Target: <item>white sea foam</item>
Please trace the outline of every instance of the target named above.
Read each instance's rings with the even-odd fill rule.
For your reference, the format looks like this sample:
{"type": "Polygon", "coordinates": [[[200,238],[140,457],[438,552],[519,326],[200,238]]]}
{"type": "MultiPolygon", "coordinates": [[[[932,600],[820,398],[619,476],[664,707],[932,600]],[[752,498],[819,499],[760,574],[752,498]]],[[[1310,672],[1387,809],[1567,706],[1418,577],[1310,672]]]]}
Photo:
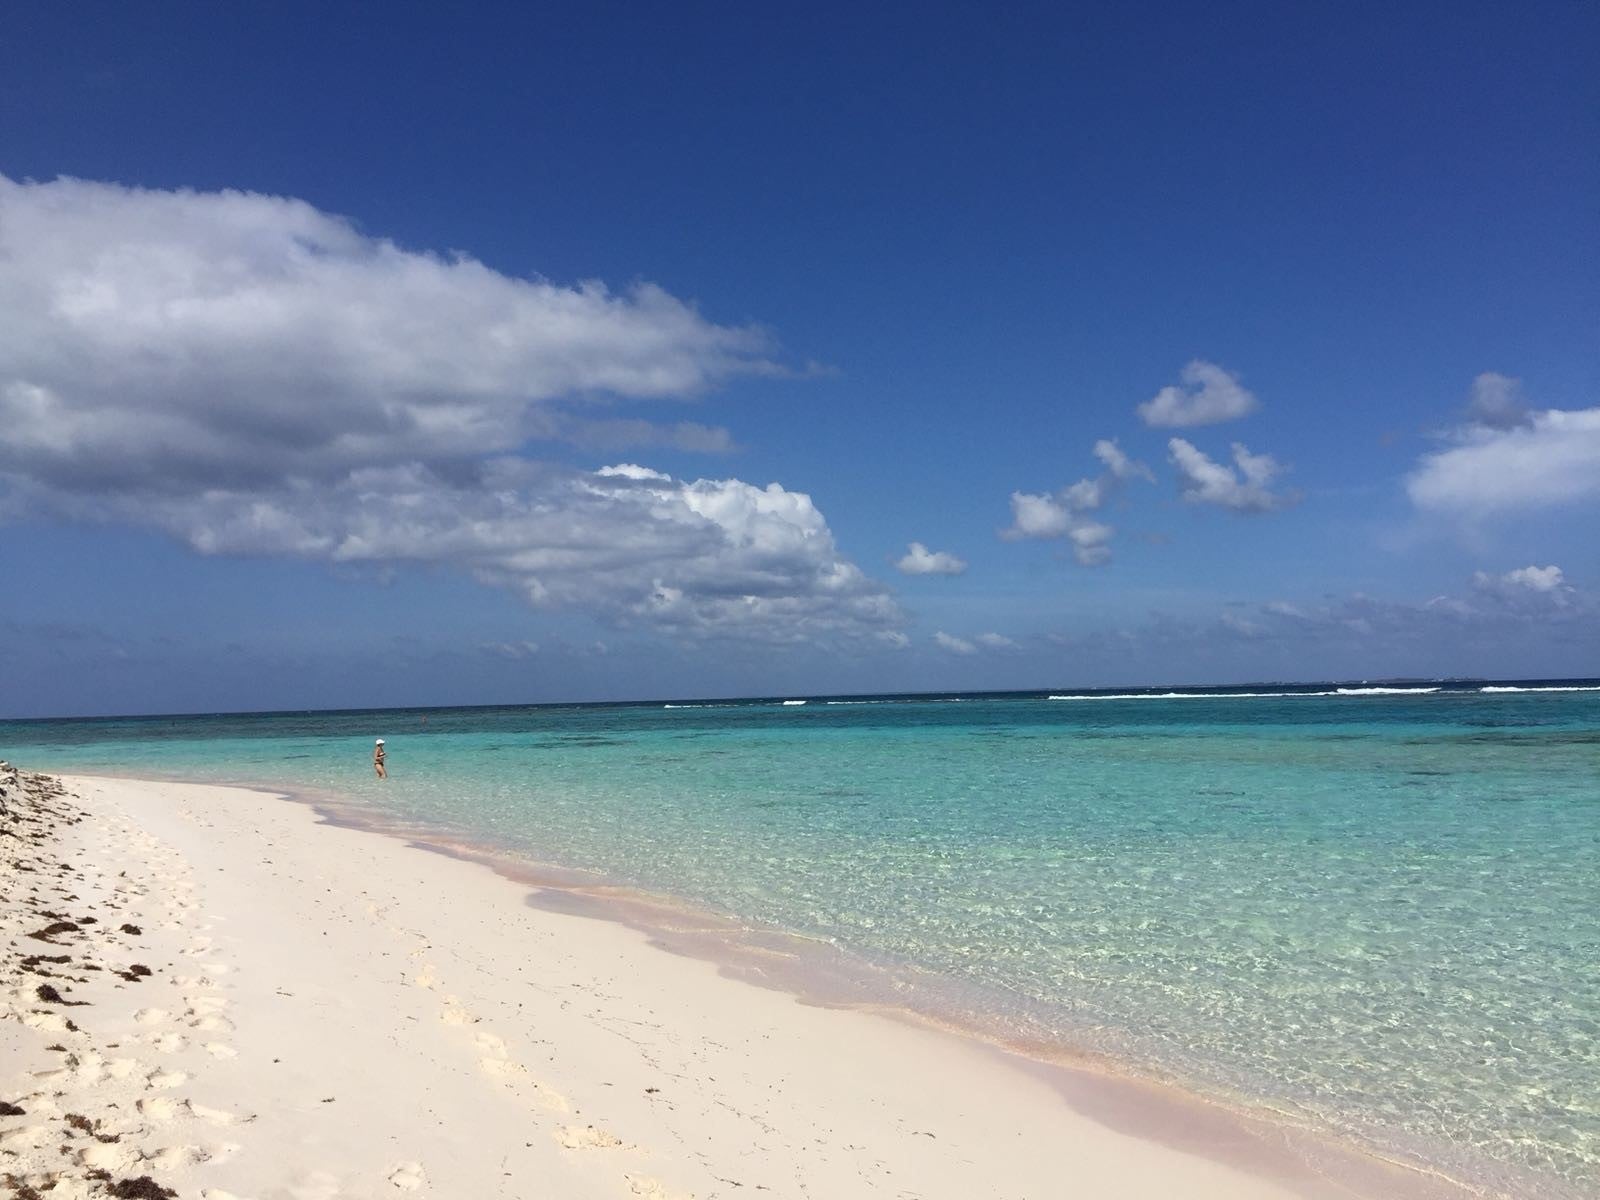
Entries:
{"type": "Polygon", "coordinates": [[[1331,696],[1339,693],[1331,691],[1315,691],[1311,692],[1256,692],[1208,693],[1190,692],[1067,695],[1049,695],[1048,700],[1119,700],[1142,699],[1229,699],[1252,698],[1282,698],[1308,696],[1331,696]]]}
{"type": "Polygon", "coordinates": [[[1336,694],[1350,696],[1388,695],[1418,695],[1435,693],[1441,690],[1438,686],[1414,688],[1373,687],[1357,688],[1340,688],[1336,690],[1336,694]]]}
{"type": "Polygon", "coordinates": [[[802,706],[808,702],[803,699],[787,699],[782,701],[783,706],[802,706]]]}
{"type": "Polygon", "coordinates": [[[1501,693],[1586,692],[1600,691],[1600,686],[1592,685],[1565,685],[1563,686],[1531,686],[1527,687],[1509,686],[1485,686],[1478,689],[1480,693],[1492,694],[1501,693]]]}

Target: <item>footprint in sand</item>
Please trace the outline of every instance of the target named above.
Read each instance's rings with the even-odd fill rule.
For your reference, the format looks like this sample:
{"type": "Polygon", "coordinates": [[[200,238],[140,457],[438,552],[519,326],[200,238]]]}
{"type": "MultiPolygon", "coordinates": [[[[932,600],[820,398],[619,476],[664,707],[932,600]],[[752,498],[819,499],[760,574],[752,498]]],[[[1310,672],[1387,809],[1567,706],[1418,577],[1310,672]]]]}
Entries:
{"type": "Polygon", "coordinates": [[[180,1114],[182,1103],[166,1097],[151,1097],[138,1100],[136,1106],[140,1113],[152,1121],[163,1122],[171,1120],[180,1114]]]}
{"type": "Polygon", "coordinates": [[[287,1190],[287,1194],[294,1200],[336,1200],[341,1191],[340,1183],[336,1176],[324,1171],[314,1170],[296,1179],[287,1190]]]}
{"type": "Polygon", "coordinates": [[[574,1150],[605,1149],[620,1147],[623,1143],[621,1139],[607,1131],[591,1126],[561,1126],[552,1135],[563,1148],[574,1150]]]}
{"type": "Polygon", "coordinates": [[[184,1101],[188,1111],[197,1118],[215,1125],[231,1125],[237,1123],[240,1119],[235,1113],[210,1107],[190,1101],[184,1101]]]}
{"type": "Polygon", "coordinates": [[[218,1059],[229,1059],[237,1057],[237,1051],[232,1047],[220,1042],[212,1042],[204,1045],[205,1052],[218,1059]]]}
{"type": "Polygon", "coordinates": [[[171,1170],[195,1165],[209,1160],[211,1156],[205,1147],[190,1145],[181,1145],[161,1148],[146,1156],[149,1162],[156,1167],[163,1170],[171,1170]]]}
{"type": "Polygon", "coordinates": [[[48,1142],[53,1135],[49,1125],[38,1124],[0,1132],[0,1140],[8,1150],[19,1148],[35,1148],[48,1142]]]}
{"type": "Polygon", "coordinates": [[[183,1035],[176,1033],[166,1033],[150,1037],[150,1044],[161,1053],[170,1053],[180,1051],[186,1047],[188,1041],[183,1035]]]}
{"type": "Polygon", "coordinates": [[[169,1071],[157,1070],[148,1075],[146,1079],[146,1086],[152,1090],[165,1090],[180,1086],[188,1080],[188,1074],[182,1071],[169,1071]]]}
{"type": "MultiPolygon", "coordinates": [[[[669,1192],[659,1180],[647,1177],[624,1174],[624,1178],[628,1184],[632,1194],[642,1197],[646,1200],[685,1200],[680,1194],[669,1192]]],[[[686,1200],[693,1200],[689,1196],[686,1200]]]]}
{"type": "Polygon", "coordinates": [[[134,1019],[137,1023],[145,1025],[157,1024],[168,1019],[170,1015],[167,1010],[156,1008],[146,1008],[135,1012],[134,1019]]]}
{"type": "Polygon", "coordinates": [[[80,1165],[91,1170],[98,1170],[123,1174],[140,1160],[141,1155],[135,1147],[124,1142],[104,1143],[96,1141],[79,1150],[77,1157],[80,1165]]]}
{"type": "Polygon", "coordinates": [[[422,1186],[426,1178],[424,1169],[419,1162],[407,1162],[400,1164],[388,1174],[387,1181],[396,1188],[405,1191],[414,1191],[422,1186]]]}

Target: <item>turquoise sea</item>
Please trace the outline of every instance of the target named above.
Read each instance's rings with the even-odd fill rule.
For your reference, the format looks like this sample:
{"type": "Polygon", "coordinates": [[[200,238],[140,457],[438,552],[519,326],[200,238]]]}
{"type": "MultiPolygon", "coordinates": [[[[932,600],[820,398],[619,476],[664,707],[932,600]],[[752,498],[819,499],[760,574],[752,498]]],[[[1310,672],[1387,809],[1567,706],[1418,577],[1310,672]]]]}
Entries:
{"type": "Polygon", "coordinates": [[[243,782],[342,797],[393,824],[426,829],[679,898],[753,924],[821,939],[921,985],[917,993],[1003,1038],[1110,1053],[1139,1070],[1340,1135],[1508,1195],[1600,1196],[1600,682],[1317,687],[1313,686],[976,696],[835,698],[0,722],[0,756],[27,767],[243,782]],[[381,785],[369,768],[373,737],[386,737],[392,778],[381,785]]]}

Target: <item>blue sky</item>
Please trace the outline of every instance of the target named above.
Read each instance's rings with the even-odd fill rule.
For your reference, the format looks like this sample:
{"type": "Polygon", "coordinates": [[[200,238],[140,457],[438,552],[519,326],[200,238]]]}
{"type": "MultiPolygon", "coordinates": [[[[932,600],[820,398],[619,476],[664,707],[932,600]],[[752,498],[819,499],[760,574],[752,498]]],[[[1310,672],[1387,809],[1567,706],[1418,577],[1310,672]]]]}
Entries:
{"type": "Polygon", "coordinates": [[[949,8],[511,7],[450,14],[414,5],[334,14],[308,6],[64,6],[16,17],[0,52],[0,538],[0,658],[7,714],[38,714],[1449,674],[1600,675],[1600,278],[1599,17],[1593,5],[1297,6],[949,8]],[[901,571],[912,541],[939,564],[961,573],[901,571]],[[1120,479],[1094,447],[1105,440],[1130,459],[1120,479]]]}

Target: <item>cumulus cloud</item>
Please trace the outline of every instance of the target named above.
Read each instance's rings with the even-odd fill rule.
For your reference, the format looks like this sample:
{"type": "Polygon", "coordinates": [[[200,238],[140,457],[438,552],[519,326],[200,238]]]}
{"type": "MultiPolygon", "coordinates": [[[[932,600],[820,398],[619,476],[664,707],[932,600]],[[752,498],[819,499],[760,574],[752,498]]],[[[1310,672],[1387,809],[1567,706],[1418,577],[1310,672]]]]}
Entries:
{"type": "Polygon", "coordinates": [[[586,473],[525,458],[527,441],[553,437],[588,444],[729,450],[727,431],[680,421],[658,425],[605,411],[618,403],[685,400],[738,376],[781,372],[761,330],[716,324],[653,284],[614,293],[596,282],[570,286],[503,275],[470,258],[407,251],[297,200],[236,192],[150,191],[89,182],[18,183],[0,176],[0,497],[10,510],[155,527],[208,554],[276,555],[383,569],[406,563],[451,566],[543,605],[569,605],[620,624],[775,640],[891,636],[904,620],[889,594],[841,554],[820,511],[804,493],[732,479],[683,480],[629,464],[586,473]]]}
{"type": "Polygon", "coordinates": [[[1081,565],[1096,566],[1110,562],[1114,528],[1088,515],[1100,509],[1124,481],[1134,478],[1154,479],[1147,466],[1129,458],[1112,439],[1096,441],[1093,452],[1108,469],[1099,477],[1084,478],[1053,493],[1011,493],[1012,524],[999,532],[1002,539],[1010,541],[1029,539],[1051,540],[1065,538],[1072,544],[1074,556],[1081,565]]]}
{"type": "Polygon", "coordinates": [[[538,642],[524,640],[512,642],[496,642],[484,643],[480,648],[485,655],[513,660],[525,660],[537,654],[539,650],[538,642]]]}
{"type": "Polygon", "coordinates": [[[1283,508],[1295,503],[1298,497],[1290,493],[1272,492],[1270,485],[1283,468],[1269,454],[1251,454],[1242,443],[1232,443],[1233,467],[1215,461],[1186,440],[1176,437],[1169,440],[1170,458],[1178,473],[1180,492],[1187,502],[1215,505],[1238,513],[1261,513],[1283,508]]]}
{"type": "Polygon", "coordinates": [[[1481,571],[1474,573],[1473,582],[1477,590],[1508,600],[1523,601],[1531,599],[1547,601],[1558,606],[1565,605],[1576,590],[1566,580],[1561,568],[1554,565],[1540,567],[1531,565],[1495,575],[1481,571]]]}
{"type": "Polygon", "coordinates": [[[1528,423],[1529,413],[1523,398],[1520,380],[1493,372],[1486,372],[1477,376],[1473,383],[1467,409],[1468,423],[1492,429],[1504,430],[1516,428],[1528,423]]]}
{"type": "MultiPolygon", "coordinates": [[[[355,467],[511,450],[530,438],[581,434],[584,401],[678,399],[705,391],[735,375],[778,371],[760,330],[717,325],[658,287],[643,283],[619,295],[594,282],[571,287],[503,275],[470,258],[410,252],[294,199],[234,192],[155,191],[73,180],[23,184],[0,179],[0,416],[8,431],[0,467],[33,469],[83,488],[180,487],[283,475],[338,476],[355,467]]],[[[721,446],[724,434],[684,426],[654,439],[721,446]]],[[[626,424],[609,434],[640,445],[644,428],[626,424]]]]}
{"type": "Polygon", "coordinates": [[[1424,455],[1405,481],[1409,497],[1419,508],[1446,515],[1477,518],[1570,505],[1600,499],[1600,406],[1586,409],[1530,411],[1518,423],[1507,426],[1475,422],[1452,432],[1452,447],[1424,455]]]}
{"type": "Polygon", "coordinates": [[[1094,444],[1093,453],[1106,467],[1113,477],[1119,480],[1141,478],[1149,482],[1154,482],[1154,475],[1146,464],[1132,459],[1120,449],[1115,439],[1101,439],[1094,444]]]}
{"type": "MultiPolygon", "coordinates": [[[[1529,566],[1512,570],[1500,577],[1500,582],[1509,586],[1525,588],[1538,593],[1550,593],[1560,590],[1564,585],[1562,569],[1553,565],[1541,567],[1529,566]]],[[[1482,578],[1481,571],[1477,577],[1482,578]]]]}
{"type": "Polygon", "coordinates": [[[1000,650],[1017,648],[1017,643],[1012,639],[995,632],[987,632],[976,635],[974,641],[987,648],[1000,650]]]}
{"type": "Polygon", "coordinates": [[[1225,422],[1246,416],[1259,406],[1256,397],[1239,383],[1236,377],[1220,366],[1201,360],[1193,360],[1182,370],[1181,383],[1163,388],[1150,400],[1138,406],[1137,412],[1146,425],[1164,428],[1201,426],[1225,422]]]}
{"type": "Polygon", "coordinates": [[[933,636],[934,642],[941,648],[950,652],[962,655],[971,655],[977,653],[977,647],[970,641],[947,633],[943,631],[936,631],[933,636]]]}
{"type": "Polygon", "coordinates": [[[907,553],[894,564],[901,573],[911,575],[960,575],[967,569],[967,562],[946,551],[930,551],[922,542],[910,542],[907,553]]]}
{"type": "Polygon", "coordinates": [[[1082,566],[1102,565],[1110,560],[1110,542],[1114,529],[1085,515],[1086,510],[1099,507],[1098,492],[1074,485],[1054,495],[1016,492],[1011,494],[1012,525],[1000,533],[1005,540],[1066,538],[1072,543],[1075,558],[1082,566]],[[1086,497],[1093,495],[1093,502],[1086,502],[1086,497]]]}

